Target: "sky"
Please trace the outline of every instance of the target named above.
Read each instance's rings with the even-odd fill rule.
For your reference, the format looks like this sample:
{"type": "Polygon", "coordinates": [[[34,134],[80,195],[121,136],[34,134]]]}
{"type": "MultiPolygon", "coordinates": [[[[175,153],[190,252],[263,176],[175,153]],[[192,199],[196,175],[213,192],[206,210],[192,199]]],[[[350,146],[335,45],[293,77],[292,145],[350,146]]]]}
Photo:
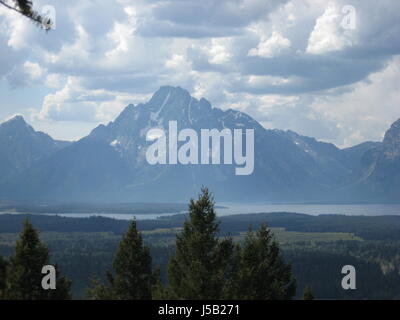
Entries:
{"type": "Polygon", "coordinates": [[[35,10],[49,15],[55,23],[54,30],[46,32],[35,26],[27,19],[0,6],[0,121],[4,121],[17,114],[22,114],[35,129],[46,132],[56,139],[75,140],[84,136],[99,124],[111,121],[130,103],[136,104],[147,101],[161,85],[181,86],[198,98],[205,97],[215,107],[226,109],[230,108],[246,112],[267,128],[290,130],[344,147],[349,147],[368,140],[380,141],[390,125],[400,117],[400,0],[367,1],[363,0],[201,0],[119,0],[115,1],[95,0],[33,0],[35,10]]]}

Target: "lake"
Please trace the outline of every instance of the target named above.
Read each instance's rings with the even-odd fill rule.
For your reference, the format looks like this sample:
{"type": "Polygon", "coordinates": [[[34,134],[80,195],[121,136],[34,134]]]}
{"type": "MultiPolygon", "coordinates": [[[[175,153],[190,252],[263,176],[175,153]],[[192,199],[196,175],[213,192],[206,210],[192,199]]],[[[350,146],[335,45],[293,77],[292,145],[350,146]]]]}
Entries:
{"type": "MultiPolygon", "coordinates": [[[[226,203],[218,203],[217,206],[222,206],[225,208],[217,208],[216,211],[218,216],[222,216],[238,214],[258,213],[265,212],[288,212],[303,213],[312,215],[329,214],[358,215],[374,216],[385,215],[400,215],[400,204],[248,204],[226,203]]],[[[124,220],[132,220],[135,216],[136,220],[155,219],[183,212],[177,212],[175,213],[139,214],[122,214],[100,213],[72,213],[58,214],[59,216],[70,217],[81,217],[100,216],[124,220]]]]}

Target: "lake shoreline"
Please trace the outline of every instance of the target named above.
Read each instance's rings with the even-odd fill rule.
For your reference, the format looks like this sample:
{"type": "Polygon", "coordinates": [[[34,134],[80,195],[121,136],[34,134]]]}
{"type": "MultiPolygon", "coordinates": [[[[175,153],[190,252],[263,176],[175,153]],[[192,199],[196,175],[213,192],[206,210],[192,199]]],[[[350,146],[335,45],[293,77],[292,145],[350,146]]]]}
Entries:
{"type": "MultiPolygon", "coordinates": [[[[222,202],[216,205],[216,213],[218,217],[243,214],[267,213],[276,212],[286,212],[304,214],[316,216],[317,215],[334,215],[357,216],[400,216],[400,204],[306,204],[250,204],[238,204],[222,202]]],[[[146,208],[146,212],[141,211],[133,212],[109,212],[105,211],[93,212],[26,212],[6,211],[0,212],[0,214],[31,214],[51,216],[58,215],[58,216],[76,218],[85,218],[95,216],[107,217],[119,220],[155,220],[176,215],[185,214],[188,210],[171,210],[159,211],[146,208]]]]}

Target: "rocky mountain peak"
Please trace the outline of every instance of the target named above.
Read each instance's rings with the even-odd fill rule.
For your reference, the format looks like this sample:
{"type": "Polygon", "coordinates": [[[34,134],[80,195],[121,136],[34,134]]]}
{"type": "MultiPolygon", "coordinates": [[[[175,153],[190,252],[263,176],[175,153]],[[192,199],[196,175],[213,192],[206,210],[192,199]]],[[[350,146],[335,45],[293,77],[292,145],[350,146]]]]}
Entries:
{"type": "Polygon", "coordinates": [[[20,128],[21,129],[28,129],[33,130],[25,121],[22,115],[17,115],[0,124],[0,127],[4,129],[8,129],[17,130],[20,128]]]}
{"type": "Polygon", "coordinates": [[[400,159],[400,119],[398,120],[392,124],[391,128],[385,133],[385,136],[383,142],[383,147],[384,157],[387,159],[400,159]]]}
{"type": "Polygon", "coordinates": [[[157,90],[154,94],[150,100],[147,104],[152,110],[161,113],[163,109],[179,108],[187,106],[192,98],[189,92],[179,87],[164,86],[157,90]]]}
{"type": "Polygon", "coordinates": [[[148,102],[137,105],[128,105],[115,121],[99,126],[88,136],[68,147],[43,133],[37,132],[25,122],[21,115],[0,124],[0,183],[2,177],[5,188],[0,190],[4,195],[9,189],[12,196],[39,195],[43,197],[80,200],[90,197],[108,197],[109,201],[144,200],[181,201],[190,197],[203,184],[218,192],[218,197],[227,201],[242,199],[246,201],[285,200],[348,199],[349,190],[362,199],[371,195],[398,200],[400,153],[400,120],[396,121],[387,132],[383,144],[368,143],[348,149],[338,149],[333,145],[289,131],[267,130],[253,118],[245,113],[231,109],[225,110],[214,107],[204,98],[199,100],[191,96],[189,92],[179,87],[164,86],[157,91],[148,102]],[[153,166],[146,161],[146,151],[152,142],[146,141],[146,134],[152,128],[169,130],[169,121],[176,121],[179,129],[190,128],[196,131],[203,129],[255,129],[254,152],[254,174],[238,178],[234,173],[232,165],[204,166],[189,165],[153,166]],[[14,182],[14,187],[10,189],[8,181],[14,182]],[[26,191],[20,189],[28,185],[26,191]]]}

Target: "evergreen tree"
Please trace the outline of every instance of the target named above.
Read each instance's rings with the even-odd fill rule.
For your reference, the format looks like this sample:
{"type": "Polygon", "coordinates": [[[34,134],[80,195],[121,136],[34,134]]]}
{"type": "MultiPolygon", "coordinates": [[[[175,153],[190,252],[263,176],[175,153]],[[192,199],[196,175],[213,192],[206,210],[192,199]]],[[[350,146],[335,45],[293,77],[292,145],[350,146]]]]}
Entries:
{"type": "Polygon", "coordinates": [[[245,300],[285,300],[294,297],[296,290],[296,283],[291,272],[291,266],[285,263],[281,255],[279,247],[272,234],[264,223],[257,232],[249,231],[239,254],[238,271],[231,288],[230,297],[234,299],[245,300]]]}
{"type": "Polygon", "coordinates": [[[314,300],[314,297],[310,287],[308,286],[306,286],[303,293],[303,300],[314,300]]]}
{"type": "Polygon", "coordinates": [[[214,209],[214,202],[212,196],[207,188],[202,188],[201,192],[197,201],[191,200],[189,206],[189,219],[185,221],[183,231],[177,235],[176,242],[176,252],[169,262],[168,275],[170,298],[185,299],[223,299],[230,275],[231,273],[231,260],[234,247],[231,239],[219,240],[218,236],[219,230],[219,225],[216,220],[216,215],[214,209]]]}
{"type": "Polygon", "coordinates": [[[33,4],[31,0],[0,0],[0,4],[7,8],[20,14],[26,17],[32,21],[37,25],[45,29],[46,30],[50,30],[52,26],[53,22],[51,20],[40,15],[37,11],[33,10],[33,4]]]}
{"type": "MultiPolygon", "coordinates": [[[[109,286],[102,284],[100,280],[95,277],[91,279],[91,285],[87,292],[88,297],[93,300],[117,300],[117,296],[115,295],[111,286],[109,286]]],[[[108,279],[110,279],[109,276],[108,279]]]]}
{"type": "Polygon", "coordinates": [[[49,265],[50,256],[47,246],[40,241],[39,236],[37,232],[27,220],[24,223],[20,237],[16,244],[15,254],[9,260],[6,271],[6,275],[5,298],[15,300],[31,300],[70,299],[70,281],[65,278],[60,276],[56,265],[56,290],[44,290],[42,287],[42,280],[45,275],[42,274],[42,269],[45,265],[49,265]]]}
{"type": "Polygon", "coordinates": [[[115,271],[115,276],[108,272],[107,277],[109,285],[105,286],[100,284],[95,280],[93,286],[95,287],[89,290],[89,296],[93,299],[104,299],[133,300],[147,300],[152,298],[152,286],[154,285],[156,276],[153,274],[151,265],[152,261],[148,247],[144,246],[142,238],[140,234],[137,230],[136,221],[132,221],[128,230],[123,237],[113,262],[113,267],[115,271]]]}
{"type": "Polygon", "coordinates": [[[166,300],[171,299],[172,295],[173,296],[171,292],[169,292],[169,288],[165,287],[162,282],[161,279],[160,270],[158,269],[155,274],[155,280],[154,284],[152,288],[152,299],[155,300],[166,300]]]}
{"type": "Polygon", "coordinates": [[[4,294],[6,282],[6,272],[7,262],[1,255],[0,257],[0,300],[4,298],[4,294]]]}

